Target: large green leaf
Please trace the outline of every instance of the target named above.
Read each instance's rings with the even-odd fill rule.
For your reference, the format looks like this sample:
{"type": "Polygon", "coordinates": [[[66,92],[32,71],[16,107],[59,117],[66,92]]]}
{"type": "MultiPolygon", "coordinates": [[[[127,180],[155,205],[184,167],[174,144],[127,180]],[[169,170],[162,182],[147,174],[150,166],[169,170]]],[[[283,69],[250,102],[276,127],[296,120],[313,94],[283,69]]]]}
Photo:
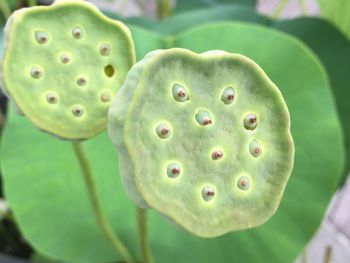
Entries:
{"type": "Polygon", "coordinates": [[[299,38],[305,43],[317,54],[327,70],[330,78],[333,93],[336,101],[337,107],[342,124],[344,133],[346,156],[346,167],[343,179],[344,180],[350,170],[350,124],[349,120],[350,106],[349,100],[350,94],[350,76],[349,72],[350,66],[350,41],[334,27],[325,21],[317,18],[300,18],[295,20],[277,21],[273,22],[272,26],[277,29],[287,32],[299,38]]]}
{"type": "Polygon", "coordinates": [[[330,21],[341,29],[343,33],[347,35],[348,39],[350,39],[350,1],[348,0],[318,0],[318,1],[320,7],[321,15],[328,19],[330,21]]]}
{"type": "MultiPolygon", "coordinates": [[[[185,47],[200,52],[209,49],[221,49],[245,54],[258,62],[270,77],[280,88],[291,112],[293,134],[296,146],[295,167],[280,208],[272,219],[264,225],[255,229],[228,234],[216,239],[203,239],[195,237],[173,225],[153,211],[150,214],[150,235],[151,245],[157,262],[181,263],[204,262],[241,262],[245,263],[274,262],[279,263],[290,262],[294,259],[317,228],[338,180],[343,161],[342,135],[325,71],[315,56],[300,42],[286,35],[262,27],[245,24],[226,23],[208,25],[191,30],[169,40],[163,40],[159,35],[137,28],[132,28],[133,35],[136,40],[138,59],[151,49],[164,46],[174,46],[185,47]]],[[[82,179],[70,143],[58,140],[35,129],[27,119],[10,114],[9,123],[3,136],[1,154],[3,167],[6,197],[14,211],[15,217],[26,238],[42,253],[71,262],[106,262],[118,258],[97,228],[88,200],[82,179]]],[[[132,249],[136,251],[135,215],[133,205],[124,192],[118,178],[117,155],[106,135],[103,134],[86,142],[86,147],[91,160],[99,195],[103,203],[103,209],[113,226],[132,249]]]]}

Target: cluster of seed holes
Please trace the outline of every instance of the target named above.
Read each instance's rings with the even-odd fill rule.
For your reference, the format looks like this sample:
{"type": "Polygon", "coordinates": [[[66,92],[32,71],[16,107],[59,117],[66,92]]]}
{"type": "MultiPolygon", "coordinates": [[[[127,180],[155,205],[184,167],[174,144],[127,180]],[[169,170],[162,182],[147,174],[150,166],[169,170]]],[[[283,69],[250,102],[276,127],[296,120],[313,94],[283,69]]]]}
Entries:
{"type": "MultiPolygon", "coordinates": [[[[185,102],[189,100],[189,93],[187,89],[181,84],[175,83],[172,87],[172,94],[175,101],[180,102],[185,102]]],[[[205,110],[200,110],[195,114],[195,118],[198,124],[205,126],[213,124],[213,120],[210,113],[205,110]]],[[[229,86],[224,89],[221,95],[221,101],[226,105],[230,105],[235,101],[236,95],[234,87],[229,86]]],[[[245,116],[243,121],[243,125],[246,130],[251,131],[257,127],[258,121],[257,117],[254,113],[250,113],[245,116]]],[[[157,135],[162,139],[166,139],[170,137],[171,131],[168,125],[163,123],[161,123],[157,126],[156,131],[157,135]]],[[[170,163],[167,167],[167,174],[169,178],[176,178],[181,173],[181,169],[179,163],[170,163]]],[[[216,193],[214,187],[210,185],[207,185],[202,188],[202,197],[204,201],[209,201],[213,199],[216,193]]],[[[252,156],[256,158],[262,154],[262,148],[260,144],[257,140],[252,140],[249,145],[249,151],[252,156]]],[[[237,181],[237,188],[243,191],[246,191],[250,189],[251,183],[249,176],[240,176],[237,181]]],[[[211,154],[211,160],[216,161],[222,159],[224,155],[223,151],[219,149],[214,149],[211,154]]]]}

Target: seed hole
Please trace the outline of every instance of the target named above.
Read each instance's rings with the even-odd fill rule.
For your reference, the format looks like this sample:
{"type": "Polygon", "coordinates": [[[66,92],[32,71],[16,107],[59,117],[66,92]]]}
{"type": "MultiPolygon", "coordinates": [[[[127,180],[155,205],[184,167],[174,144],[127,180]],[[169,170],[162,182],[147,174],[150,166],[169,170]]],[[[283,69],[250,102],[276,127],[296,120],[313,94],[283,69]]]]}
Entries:
{"type": "Polygon", "coordinates": [[[223,152],[220,150],[215,150],[213,151],[211,156],[212,160],[220,160],[223,156],[223,152]]]}
{"type": "Polygon", "coordinates": [[[208,185],[207,185],[202,188],[202,197],[204,200],[205,201],[209,201],[213,199],[216,193],[215,194],[215,190],[212,186],[208,185]]]}
{"type": "Polygon", "coordinates": [[[34,79],[38,79],[42,77],[42,70],[39,68],[34,66],[34,67],[31,68],[30,73],[31,77],[36,78],[34,79]]]}
{"type": "Polygon", "coordinates": [[[83,116],[83,115],[85,111],[84,107],[80,105],[76,105],[72,107],[72,114],[77,117],[79,117],[83,116]]]}
{"type": "Polygon", "coordinates": [[[168,163],[167,170],[167,176],[170,178],[175,178],[179,176],[181,172],[181,168],[179,164],[177,163],[170,163],[169,165],[168,163]]]}
{"type": "Polygon", "coordinates": [[[84,34],[82,29],[80,27],[76,27],[72,29],[72,34],[74,38],[79,39],[83,38],[84,34]]]}
{"type": "Polygon", "coordinates": [[[66,54],[62,54],[60,57],[61,62],[64,64],[66,64],[70,62],[71,58],[67,55],[66,54]]]}
{"type": "Polygon", "coordinates": [[[172,88],[172,93],[175,100],[179,102],[184,102],[188,100],[189,100],[189,94],[185,87],[179,84],[174,84],[172,88]]]}
{"type": "Polygon", "coordinates": [[[45,44],[48,40],[48,34],[46,32],[40,31],[35,31],[35,37],[36,41],[40,44],[45,44]]]}
{"type": "Polygon", "coordinates": [[[200,124],[200,125],[205,126],[209,125],[213,123],[213,121],[209,113],[209,112],[203,110],[199,110],[195,116],[196,121],[200,124]]]}
{"type": "Polygon", "coordinates": [[[157,126],[156,131],[157,135],[161,138],[164,139],[168,138],[171,134],[171,130],[168,125],[167,125],[163,123],[162,123],[157,126]]]}
{"type": "Polygon", "coordinates": [[[254,114],[251,113],[246,115],[243,122],[244,126],[247,130],[254,130],[256,128],[257,124],[257,116],[254,114]]]}
{"type": "Polygon", "coordinates": [[[101,44],[100,49],[100,51],[101,55],[105,56],[109,56],[111,51],[111,48],[109,44],[101,44]]]}
{"type": "Polygon", "coordinates": [[[113,66],[111,65],[107,65],[106,67],[105,65],[104,71],[106,76],[110,78],[114,75],[115,71],[113,66]]]}
{"type": "Polygon", "coordinates": [[[254,139],[251,143],[250,141],[249,148],[250,154],[254,157],[259,157],[262,153],[262,149],[260,143],[255,140],[254,139]]]}
{"type": "Polygon", "coordinates": [[[82,86],[86,86],[87,82],[87,79],[86,78],[81,76],[81,78],[80,76],[77,80],[77,85],[82,86]]]}
{"type": "Polygon", "coordinates": [[[100,95],[100,100],[103,102],[110,102],[112,97],[111,92],[107,91],[103,91],[100,95]]]}
{"type": "Polygon", "coordinates": [[[52,92],[48,92],[50,93],[47,93],[46,98],[47,102],[51,104],[56,104],[58,101],[58,96],[54,93],[52,92]]]}
{"type": "Polygon", "coordinates": [[[235,91],[232,87],[229,87],[225,88],[222,94],[221,99],[223,103],[229,105],[227,104],[231,104],[234,101],[235,97],[235,91]]]}
{"type": "Polygon", "coordinates": [[[250,178],[247,176],[240,176],[237,182],[237,187],[241,190],[249,190],[250,186],[250,178]]]}

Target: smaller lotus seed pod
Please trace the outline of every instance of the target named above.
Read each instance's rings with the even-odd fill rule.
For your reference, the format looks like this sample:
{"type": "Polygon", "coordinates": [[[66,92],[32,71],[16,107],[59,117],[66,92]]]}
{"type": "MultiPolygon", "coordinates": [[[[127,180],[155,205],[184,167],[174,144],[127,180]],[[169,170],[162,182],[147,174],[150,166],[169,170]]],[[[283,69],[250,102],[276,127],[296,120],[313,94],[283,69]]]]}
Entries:
{"type": "Polygon", "coordinates": [[[225,88],[222,94],[221,99],[223,103],[224,101],[224,104],[230,104],[234,101],[235,97],[235,91],[232,87],[229,87],[225,88]]]}
{"type": "Polygon", "coordinates": [[[213,199],[215,195],[215,189],[211,186],[207,185],[202,188],[202,197],[205,201],[209,201],[213,199]]]}
{"type": "Polygon", "coordinates": [[[30,75],[34,78],[37,79],[41,78],[43,73],[42,74],[42,70],[38,67],[34,66],[35,67],[32,67],[30,71],[30,75]]]}
{"type": "Polygon", "coordinates": [[[256,128],[257,124],[257,116],[254,114],[251,113],[246,115],[243,122],[244,126],[247,130],[254,130],[256,128]]]}
{"type": "Polygon", "coordinates": [[[200,125],[204,126],[209,125],[213,123],[212,119],[210,115],[207,111],[201,110],[195,115],[196,122],[197,121],[200,125]]]}
{"type": "Polygon", "coordinates": [[[67,55],[66,54],[62,54],[60,57],[61,62],[64,64],[66,64],[70,62],[71,58],[67,55]]]}
{"type": "Polygon", "coordinates": [[[175,100],[179,102],[184,102],[188,100],[189,100],[189,94],[187,90],[182,85],[178,84],[174,84],[172,88],[172,93],[175,100]]]}
{"type": "Polygon", "coordinates": [[[249,190],[250,186],[250,178],[247,176],[240,176],[237,182],[237,187],[241,190],[249,190]]]}
{"type": "Polygon", "coordinates": [[[85,112],[85,110],[83,106],[79,105],[74,105],[72,108],[72,114],[77,117],[79,117],[83,116],[83,115],[85,112]]]}
{"type": "Polygon", "coordinates": [[[215,150],[213,151],[211,156],[212,160],[220,160],[223,156],[223,152],[220,150],[215,150]]]}
{"type": "Polygon", "coordinates": [[[80,86],[86,86],[87,82],[86,78],[81,76],[81,78],[80,76],[77,80],[77,84],[80,86]]]}
{"type": "Polygon", "coordinates": [[[35,31],[35,37],[38,43],[41,44],[45,44],[48,40],[48,34],[46,32],[40,31],[35,31]]]}
{"type": "Polygon", "coordinates": [[[107,91],[103,91],[100,95],[100,100],[103,102],[110,102],[112,97],[112,96],[111,92],[107,91]]]}
{"type": "Polygon", "coordinates": [[[250,141],[249,148],[250,154],[255,157],[259,157],[262,153],[262,149],[260,143],[255,140],[254,139],[251,143],[250,141]]]}
{"type": "Polygon", "coordinates": [[[46,98],[47,102],[51,104],[56,104],[58,101],[58,95],[53,92],[49,92],[48,94],[47,92],[46,98]]]}
{"type": "Polygon", "coordinates": [[[161,138],[164,139],[168,138],[171,134],[171,131],[167,124],[162,123],[157,126],[156,131],[157,135],[161,138]]]}
{"type": "Polygon", "coordinates": [[[102,44],[100,47],[100,51],[101,55],[106,56],[108,56],[110,54],[111,50],[111,48],[109,44],[102,44]]]}
{"type": "Polygon", "coordinates": [[[170,178],[175,178],[179,176],[181,172],[181,168],[179,164],[177,163],[170,163],[169,165],[168,163],[167,170],[167,176],[170,178]]]}
{"type": "Polygon", "coordinates": [[[72,29],[72,34],[74,38],[79,39],[83,38],[84,37],[84,33],[82,29],[80,27],[76,27],[72,29]]]}
{"type": "Polygon", "coordinates": [[[84,140],[92,137],[106,130],[108,117],[107,113],[114,94],[120,89],[129,70],[135,62],[135,51],[133,41],[129,30],[122,22],[111,19],[104,15],[92,4],[87,1],[78,1],[57,0],[50,6],[35,6],[15,11],[7,21],[5,32],[5,49],[1,67],[1,88],[6,90],[6,94],[18,107],[33,124],[41,130],[60,138],[70,140],[84,140]]]}

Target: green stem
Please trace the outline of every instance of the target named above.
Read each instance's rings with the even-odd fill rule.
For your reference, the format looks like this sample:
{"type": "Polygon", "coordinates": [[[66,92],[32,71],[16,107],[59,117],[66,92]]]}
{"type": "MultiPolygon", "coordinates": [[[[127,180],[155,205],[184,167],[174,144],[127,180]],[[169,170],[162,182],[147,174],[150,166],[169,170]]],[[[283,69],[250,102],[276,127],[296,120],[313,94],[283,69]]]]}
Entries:
{"type": "Polygon", "coordinates": [[[138,227],[139,241],[139,245],[144,263],[154,263],[154,260],[149,246],[147,240],[147,235],[148,237],[147,230],[147,210],[137,207],[137,217],[138,227]]]}
{"type": "Polygon", "coordinates": [[[272,16],[273,19],[277,19],[280,15],[286,6],[288,4],[289,0],[280,0],[280,1],[271,16],[272,16]]]}
{"type": "Polygon", "coordinates": [[[28,6],[31,7],[38,5],[37,4],[37,0],[28,0],[28,6]]]}
{"type": "Polygon", "coordinates": [[[300,7],[301,13],[303,16],[307,16],[307,9],[306,5],[305,0],[299,0],[300,7]]]}
{"type": "Polygon", "coordinates": [[[87,189],[93,210],[98,224],[101,229],[105,235],[109,240],[115,249],[118,253],[125,261],[129,263],[133,263],[134,261],[130,253],[117,235],[113,231],[111,226],[106,219],[102,212],[102,209],[99,202],[96,189],[91,170],[90,163],[84,151],[82,143],[78,142],[73,142],[73,145],[76,156],[78,158],[79,162],[87,189]]]}
{"type": "Polygon", "coordinates": [[[166,18],[172,15],[172,9],[171,5],[170,0],[157,0],[157,18],[161,20],[166,18]]]}
{"type": "Polygon", "coordinates": [[[0,9],[6,19],[11,15],[11,10],[6,0],[0,0],[0,9]]]}

